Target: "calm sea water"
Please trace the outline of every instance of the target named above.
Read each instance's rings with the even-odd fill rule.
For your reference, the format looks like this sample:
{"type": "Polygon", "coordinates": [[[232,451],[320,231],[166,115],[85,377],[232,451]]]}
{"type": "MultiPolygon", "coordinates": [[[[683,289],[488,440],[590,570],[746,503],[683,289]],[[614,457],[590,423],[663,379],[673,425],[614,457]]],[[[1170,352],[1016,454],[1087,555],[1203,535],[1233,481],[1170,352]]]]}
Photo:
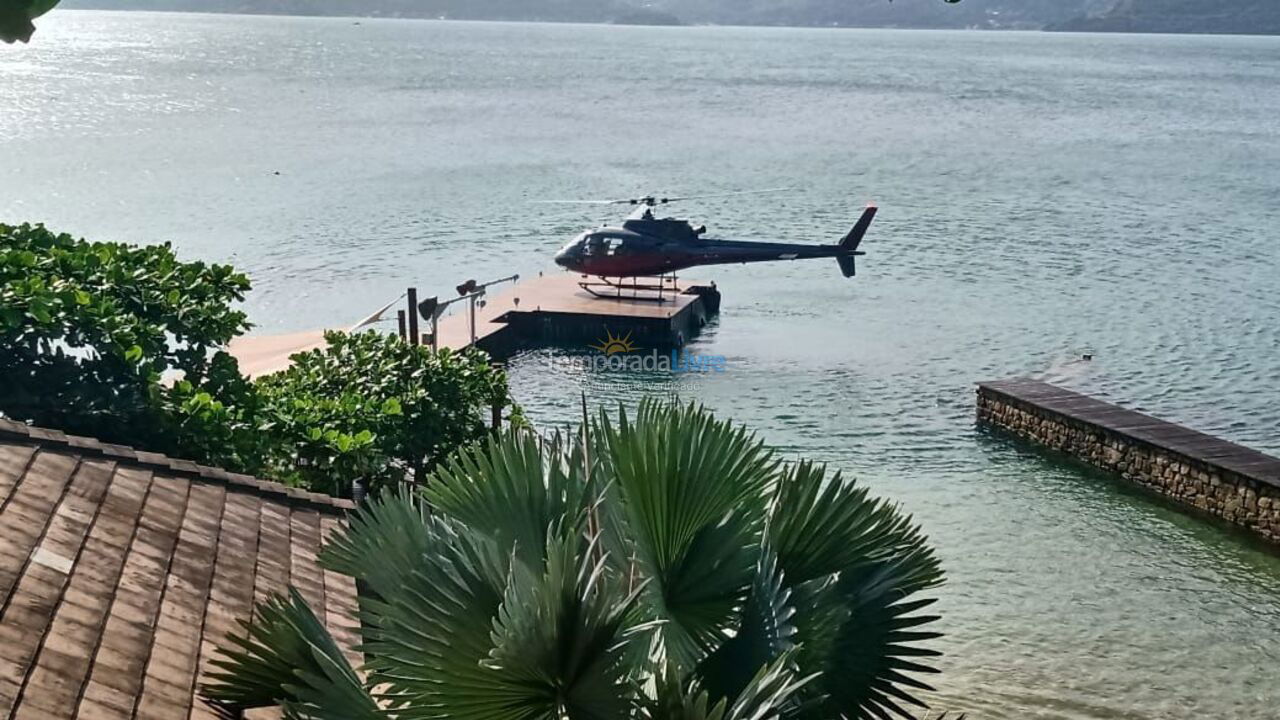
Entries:
{"type": "Polygon", "coordinates": [[[794,187],[792,194],[695,202],[681,209],[720,235],[828,242],[842,234],[868,199],[882,204],[857,281],[842,280],[833,261],[725,268],[701,273],[724,289],[724,312],[691,349],[728,357],[729,372],[705,377],[576,375],[549,370],[545,353],[522,357],[511,369],[516,393],[539,424],[571,421],[582,389],[596,403],[632,402],[648,392],[696,399],[754,428],[789,455],[825,459],[899,501],[925,525],[947,561],[945,667],[934,703],[982,718],[1275,718],[1280,697],[1280,559],[1235,536],[1098,477],[975,430],[972,382],[1024,373],[1101,395],[1275,453],[1280,443],[1280,39],[764,29],[644,28],[54,12],[29,47],[0,47],[0,220],[36,220],[89,238],[174,243],[185,257],[235,262],[257,285],[247,308],[264,333],[348,323],[394,297],[408,284],[445,290],[464,278],[550,271],[549,254],[580,227],[618,216],[592,208],[536,206],[530,199],[794,187]]]}

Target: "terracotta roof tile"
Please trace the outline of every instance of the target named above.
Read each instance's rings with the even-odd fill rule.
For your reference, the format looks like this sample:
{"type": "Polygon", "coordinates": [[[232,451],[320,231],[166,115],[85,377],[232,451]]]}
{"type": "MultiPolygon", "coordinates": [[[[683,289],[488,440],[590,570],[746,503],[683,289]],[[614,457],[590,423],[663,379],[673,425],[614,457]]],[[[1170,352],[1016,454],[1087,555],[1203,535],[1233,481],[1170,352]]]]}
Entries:
{"type": "Polygon", "coordinates": [[[228,633],[240,631],[237,621],[249,619],[253,603],[294,584],[326,623],[353,663],[358,664],[355,585],[351,578],[322,570],[316,561],[323,539],[340,527],[351,503],[192,463],[0,419],[0,648],[0,718],[222,718],[196,695],[199,681],[228,633]]]}

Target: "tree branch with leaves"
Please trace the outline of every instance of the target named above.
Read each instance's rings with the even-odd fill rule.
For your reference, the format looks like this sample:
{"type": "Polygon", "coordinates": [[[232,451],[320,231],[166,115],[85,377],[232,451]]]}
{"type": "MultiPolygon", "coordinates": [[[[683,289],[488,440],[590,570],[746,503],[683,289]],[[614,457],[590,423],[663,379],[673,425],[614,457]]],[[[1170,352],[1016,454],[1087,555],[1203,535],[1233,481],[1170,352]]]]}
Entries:
{"type": "Polygon", "coordinates": [[[326,347],[294,356],[291,369],[255,382],[244,377],[225,345],[250,327],[245,314],[235,307],[251,288],[247,278],[226,265],[179,261],[168,245],[142,246],[79,240],[36,225],[0,226],[0,414],[10,418],[274,479],[333,495],[348,496],[356,479],[374,487],[403,480],[416,481],[456,448],[485,437],[494,407],[519,423],[519,412],[509,396],[505,372],[491,364],[481,351],[435,352],[381,333],[328,334],[326,347]]]}
{"type": "Polygon", "coordinates": [[[59,0],[0,0],[0,41],[7,43],[19,42],[28,43],[36,29],[32,21],[52,9],[58,4],[59,0]]]}

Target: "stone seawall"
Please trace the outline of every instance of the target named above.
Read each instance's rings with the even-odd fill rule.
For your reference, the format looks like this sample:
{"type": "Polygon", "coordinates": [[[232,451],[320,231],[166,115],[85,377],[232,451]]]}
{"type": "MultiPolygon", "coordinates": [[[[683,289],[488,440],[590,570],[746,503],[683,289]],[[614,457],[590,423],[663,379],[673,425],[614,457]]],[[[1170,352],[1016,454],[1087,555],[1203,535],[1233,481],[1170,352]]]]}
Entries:
{"type": "Polygon", "coordinates": [[[1280,544],[1280,459],[1174,424],[1039,381],[1018,379],[978,383],[977,412],[978,422],[1003,429],[1035,443],[1064,453],[1201,512],[1247,529],[1271,543],[1280,544]]]}

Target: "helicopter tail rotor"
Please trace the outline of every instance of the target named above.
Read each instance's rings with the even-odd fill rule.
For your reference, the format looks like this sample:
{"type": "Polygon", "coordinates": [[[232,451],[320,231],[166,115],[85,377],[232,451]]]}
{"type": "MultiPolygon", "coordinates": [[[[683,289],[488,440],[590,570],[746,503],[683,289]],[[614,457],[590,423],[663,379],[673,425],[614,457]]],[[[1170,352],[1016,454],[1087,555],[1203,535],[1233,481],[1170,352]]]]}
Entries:
{"type": "Polygon", "coordinates": [[[853,228],[842,240],[839,246],[843,252],[837,256],[838,263],[844,277],[854,277],[856,273],[856,257],[866,253],[858,252],[858,248],[871,225],[878,211],[877,205],[869,205],[853,228]]]}

